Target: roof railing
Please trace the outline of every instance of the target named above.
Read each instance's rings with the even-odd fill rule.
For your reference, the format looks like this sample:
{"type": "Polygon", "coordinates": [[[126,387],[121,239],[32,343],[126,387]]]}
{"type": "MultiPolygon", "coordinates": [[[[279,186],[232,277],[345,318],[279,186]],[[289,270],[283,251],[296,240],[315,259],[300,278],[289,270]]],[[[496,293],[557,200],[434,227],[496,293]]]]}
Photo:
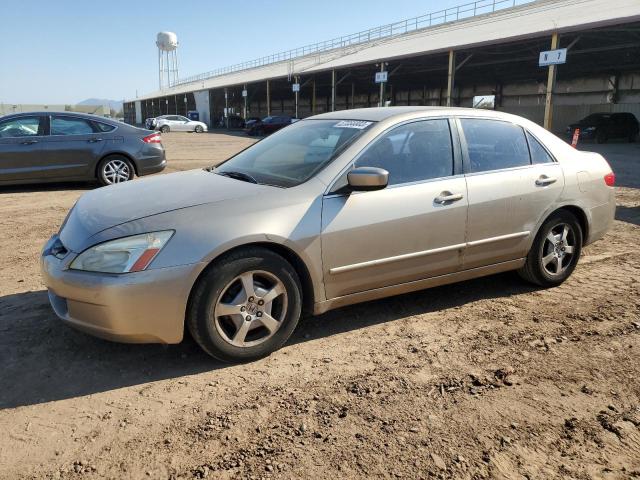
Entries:
{"type": "Polygon", "coordinates": [[[180,79],[173,86],[196,82],[231,73],[263,66],[284,61],[288,61],[313,54],[327,52],[335,49],[367,43],[380,39],[386,39],[411,32],[438,26],[456,21],[490,13],[528,3],[533,0],[480,0],[457,6],[388,24],[351,34],[277,53],[180,79]]]}

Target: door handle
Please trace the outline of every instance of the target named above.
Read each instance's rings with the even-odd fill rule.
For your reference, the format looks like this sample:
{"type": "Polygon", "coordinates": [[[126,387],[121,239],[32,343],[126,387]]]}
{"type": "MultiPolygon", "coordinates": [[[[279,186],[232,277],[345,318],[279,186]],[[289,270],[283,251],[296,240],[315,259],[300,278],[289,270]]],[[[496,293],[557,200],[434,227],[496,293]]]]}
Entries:
{"type": "Polygon", "coordinates": [[[26,145],[30,145],[38,143],[38,141],[36,140],[28,140],[21,142],[21,144],[26,145]]]}
{"type": "Polygon", "coordinates": [[[101,138],[92,138],[87,141],[90,143],[94,143],[103,141],[103,139],[101,138]]]}
{"type": "Polygon", "coordinates": [[[454,194],[448,191],[442,191],[441,194],[434,199],[434,202],[440,204],[444,204],[450,202],[454,202],[462,199],[464,195],[460,194],[454,194]]]}
{"type": "Polygon", "coordinates": [[[554,177],[549,177],[545,175],[541,175],[534,183],[538,186],[546,186],[555,183],[558,179],[554,177]]]}

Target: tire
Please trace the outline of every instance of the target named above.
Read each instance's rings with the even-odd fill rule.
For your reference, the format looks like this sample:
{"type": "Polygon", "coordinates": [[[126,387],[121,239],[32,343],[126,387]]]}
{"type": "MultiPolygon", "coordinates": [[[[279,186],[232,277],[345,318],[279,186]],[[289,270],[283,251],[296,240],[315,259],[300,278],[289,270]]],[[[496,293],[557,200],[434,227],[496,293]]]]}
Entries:
{"type": "Polygon", "coordinates": [[[135,170],[132,163],[128,158],[120,155],[112,155],[103,159],[99,164],[97,170],[97,177],[100,184],[104,186],[125,182],[133,179],[135,175],[135,170]]]}
{"type": "Polygon", "coordinates": [[[160,130],[162,133],[166,133],[170,132],[170,127],[167,125],[165,125],[161,127],[160,130]]]}
{"type": "Polygon", "coordinates": [[[571,275],[577,264],[581,253],[583,238],[582,228],[575,215],[566,210],[559,210],[551,215],[543,224],[537,234],[530,251],[527,256],[526,263],[518,272],[521,277],[529,282],[546,288],[560,285],[571,275]],[[556,254],[561,255],[559,259],[556,254]]]}
{"type": "Polygon", "coordinates": [[[203,131],[203,127],[199,125],[198,124],[195,128],[195,133],[202,133],[203,131]]]}
{"type": "Polygon", "coordinates": [[[245,362],[265,357],[285,344],[295,329],[301,316],[302,298],[299,278],[294,268],[282,257],[267,249],[253,247],[236,251],[215,261],[198,281],[192,292],[187,312],[187,326],[193,338],[207,354],[224,362],[245,362]],[[247,294],[246,284],[252,284],[252,290],[247,294]],[[273,297],[267,302],[260,304],[266,297],[273,297]]]}

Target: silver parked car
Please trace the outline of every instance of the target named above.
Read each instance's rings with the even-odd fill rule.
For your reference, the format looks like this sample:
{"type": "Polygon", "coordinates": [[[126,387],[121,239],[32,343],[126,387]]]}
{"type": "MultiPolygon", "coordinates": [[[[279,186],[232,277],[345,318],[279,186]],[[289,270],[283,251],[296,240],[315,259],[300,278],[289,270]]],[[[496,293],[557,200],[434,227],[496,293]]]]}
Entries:
{"type": "Polygon", "coordinates": [[[527,280],[547,288],[562,283],[575,269],[583,246],[604,236],[614,218],[614,176],[607,162],[598,154],[580,152],[532,122],[519,117],[491,111],[448,108],[400,107],[342,111],[315,116],[295,123],[243,151],[216,168],[173,173],[84,193],[42,252],[42,268],[51,303],[57,315],[72,326],[104,338],[129,342],[181,342],[185,325],[206,352],[225,361],[251,360],[268,354],[286,343],[303,312],[318,314],[337,307],[515,269],[527,280]]]}
{"type": "Polygon", "coordinates": [[[156,117],[155,122],[151,122],[154,129],[162,132],[163,133],[167,133],[171,131],[194,132],[199,133],[206,132],[208,129],[206,123],[198,121],[192,120],[186,117],[178,115],[163,115],[165,116],[156,117]]]}

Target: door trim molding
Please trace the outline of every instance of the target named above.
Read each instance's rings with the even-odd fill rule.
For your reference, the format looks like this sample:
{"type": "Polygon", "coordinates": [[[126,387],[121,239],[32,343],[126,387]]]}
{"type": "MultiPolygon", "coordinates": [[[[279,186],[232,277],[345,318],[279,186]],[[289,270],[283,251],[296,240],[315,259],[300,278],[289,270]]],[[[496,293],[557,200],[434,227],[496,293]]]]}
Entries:
{"type": "Polygon", "coordinates": [[[526,237],[530,235],[531,231],[524,231],[474,241],[433,249],[394,256],[331,268],[328,272],[333,275],[391,263],[411,259],[418,258],[441,253],[458,250],[463,250],[466,248],[478,246],[501,241],[526,237]]]}
{"type": "Polygon", "coordinates": [[[463,250],[467,245],[463,243],[439,248],[405,254],[353,264],[331,268],[329,271],[330,274],[338,274],[361,269],[410,259],[457,250],[463,250]]]}

